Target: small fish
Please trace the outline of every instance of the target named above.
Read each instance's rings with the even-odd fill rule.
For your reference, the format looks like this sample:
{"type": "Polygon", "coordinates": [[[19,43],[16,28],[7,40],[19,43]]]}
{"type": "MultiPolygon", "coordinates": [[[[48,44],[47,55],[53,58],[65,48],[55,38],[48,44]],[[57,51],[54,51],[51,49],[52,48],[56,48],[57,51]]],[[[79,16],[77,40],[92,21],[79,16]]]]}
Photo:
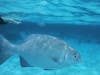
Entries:
{"type": "Polygon", "coordinates": [[[22,67],[38,67],[42,68],[46,70],[50,70],[57,69],[61,68],[66,67],[72,64],[79,63],[81,59],[81,58],[80,54],[71,47],[64,41],[56,37],[50,35],[40,34],[33,34],[28,37],[28,38],[23,41],[25,42],[19,45],[14,45],[12,44],[2,36],[0,34],[0,64],[1,64],[6,61],[9,57],[17,53],[20,57],[20,62],[22,67]]]}

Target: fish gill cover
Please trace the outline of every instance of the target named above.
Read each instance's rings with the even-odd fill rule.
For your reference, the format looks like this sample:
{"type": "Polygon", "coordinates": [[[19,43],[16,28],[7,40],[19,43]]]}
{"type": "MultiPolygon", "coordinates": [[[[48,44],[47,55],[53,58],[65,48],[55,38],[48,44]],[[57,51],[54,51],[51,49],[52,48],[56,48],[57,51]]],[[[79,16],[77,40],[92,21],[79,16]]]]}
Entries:
{"type": "Polygon", "coordinates": [[[42,25],[44,22],[63,23],[79,24],[83,25],[88,24],[92,25],[94,24],[99,25],[100,21],[100,1],[98,0],[0,0],[0,10],[4,10],[2,11],[0,11],[0,14],[7,17],[7,16],[9,17],[13,17],[21,20],[25,20],[35,22],[40,22],[42,25]]]}

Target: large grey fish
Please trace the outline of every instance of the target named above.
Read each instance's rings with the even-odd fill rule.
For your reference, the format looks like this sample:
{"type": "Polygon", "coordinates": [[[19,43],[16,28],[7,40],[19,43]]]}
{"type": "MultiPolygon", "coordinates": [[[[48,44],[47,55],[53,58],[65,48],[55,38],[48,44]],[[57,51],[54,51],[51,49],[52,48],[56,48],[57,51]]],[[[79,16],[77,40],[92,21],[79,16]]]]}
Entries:
{"type": "Polygon", "coordinates": [[[1,64],[7,59],[11,56],[16,53],[19,54],[20,58],[21,66],[24,67],[39,67],[45,69],[56,69],[66,67],[69,65],[77,63],[79,63],[81,58],[79,53],[76,51],[71,47],[64,41],[56,37],[50,35],[40,34],[34,34],[30,36],[26,39],[25,39],[24,43],[23,43],[20,45],[14,45],[12,44],[2,36],[0,36],[0,64],[1,64]]]}

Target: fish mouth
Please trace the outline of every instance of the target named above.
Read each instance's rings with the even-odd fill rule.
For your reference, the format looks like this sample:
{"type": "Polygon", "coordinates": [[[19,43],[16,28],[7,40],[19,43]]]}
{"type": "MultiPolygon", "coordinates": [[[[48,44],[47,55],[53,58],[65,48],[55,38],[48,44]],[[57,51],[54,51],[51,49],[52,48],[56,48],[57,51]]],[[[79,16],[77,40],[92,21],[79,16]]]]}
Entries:
{"type": "Polygon", "coordinates": [[[81,56],[78,60],[77,58],[77,63],[81,63],[82,61],[81,56]]]}

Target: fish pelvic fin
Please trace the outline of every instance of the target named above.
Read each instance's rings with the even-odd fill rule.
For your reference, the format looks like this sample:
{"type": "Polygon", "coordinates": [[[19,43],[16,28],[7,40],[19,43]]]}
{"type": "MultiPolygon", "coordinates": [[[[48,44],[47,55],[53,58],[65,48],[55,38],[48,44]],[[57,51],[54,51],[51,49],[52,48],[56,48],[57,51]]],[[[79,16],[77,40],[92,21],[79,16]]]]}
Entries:
{"type": "Polygon", "coordinates": [[[14,49],[14,45],[12,44],[1,35],[0,36],[0,64],[3,64],[8,58],[14,54],[13,49],[14,49]]]}
{"type": "Polygon", "coordinates": [[[21,67],[31,67],[31,65],[29,65],[29,64],[21,55],[20,57],[20,61],[21,67]]]}

